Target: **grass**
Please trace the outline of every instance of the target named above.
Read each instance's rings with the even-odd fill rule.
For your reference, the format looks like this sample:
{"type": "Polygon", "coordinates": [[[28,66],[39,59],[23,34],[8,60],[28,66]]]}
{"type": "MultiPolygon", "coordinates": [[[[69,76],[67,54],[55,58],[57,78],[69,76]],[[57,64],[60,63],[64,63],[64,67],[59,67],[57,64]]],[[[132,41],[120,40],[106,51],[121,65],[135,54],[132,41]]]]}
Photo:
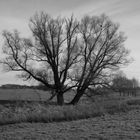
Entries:
{"type": "Polygon", "coordinates": [[[12,107],[8,107],[0,106],[0,124],[18,123],[21,122],[45,122],[60,121],[65,120],[63,121],[72,120],[76,120],[80,118],[87,118],[92,116],[93,115],[97,115],[101,112],[96,108],[94,111],[93,109],[91,110],[90,106],[84,106],[80,105],[74,106],[61,106],[63,107],[57,106],[47,106],[40,104],[36,103],[38,104],[27,104],[23,107],[17,107],[19,106],[12,107]],[[88,108],[88,112],[87,110],[88,108]]]}
{"type": "Polygon", "coordinates": [[[27,103],[11,105],[0,105],[0,125],[9,124],[19,123],[24,122],[41,122],[46,123],[50,122],[69,121],[73,120],[84,119],[94,117],[99,117],[106,114],[106,113],[113,114],[117,112],[125,112],[129,110],[129,109],[128,105],[119,101],[113,101],[109,100],[111,101],[99,101],[89,104],[82,104],[84,103],[75,106],[71,105],[60,106],[54,105],[49,105],[37,103],[27,103]]]}
{"type": "MultiPolygon", "coordinates": [[[[28,89],[24,90],[20,89],[15,90],[15,94],[13,90],[5,90],[0,89],[1,93],[0,96],[0,100],[3,96],[3,98],[9,97],[6,103],[5,100],[3,105],[0,105],[0,125],[11,124],[25,122],[46,122],[44,123],[51,122],[68,121],[73,120],[84,119],[94,117],[99,117],[106,114],[112,114],[122,112],[126,112],[132,109],[139,108],[140,108],[140,99],[132,99],[130,98],[126,100],[125,98],[120,98],[120,96],[112,95],[108,97],[95,97],[94,102],[92,102],[84,98],[79,104],[75,106],[69,105],[62,106],[58,106],[54,104],[47,104],[39,102],[39,96],[43,99],[45,99],[49,97],[45,96],[46,94],[44,91],[39,94],[41,95],[37,95],[33,93],[37,91],[28,89]],[[28,102],[28,99],[26,102],[22,102],[18,99],[22,99],[26,97],[27,93],[29,93],[28,98],[29,96],[34,99],[32,100],[35,102],[28,102]],[[18,101],[17,102],[13,102],[10,98],[13,94],[13,100],[17,99],[18,101]]],[[[67,98],[66,96],[66,100],[70,99],[69,94],[67,98]]]]}
{"type": "Polygon", "coordinates": [[[0,100],[26,100],[30,101],[30,100],[34,101],[47,100],[50,96],[49,91],[45,91],[33,89],[0,89],[0,100]]]}
{"type": "Polygon", "coordinates": [[[129,105],[140,105],[140,99],[130,99],[126,100],[126,103],[129,105]]]}

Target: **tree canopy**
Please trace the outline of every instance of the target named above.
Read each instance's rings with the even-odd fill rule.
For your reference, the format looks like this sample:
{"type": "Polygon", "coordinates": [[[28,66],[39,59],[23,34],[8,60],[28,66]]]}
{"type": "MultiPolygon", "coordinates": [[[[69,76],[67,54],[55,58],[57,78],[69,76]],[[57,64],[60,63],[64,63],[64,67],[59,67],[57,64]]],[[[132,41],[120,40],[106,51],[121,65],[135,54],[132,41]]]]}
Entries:
{"type": "Polygon", "coordinates": [[[1,61],[4,65],[8,71],[17,71],[21,72],[20,77],[26,80],[34,79],[45,85],[47,87],[55,91],[54,96],[57,96],[57,100],[58,104],[63,105],[64,101],[63,97],[64,93],[73,88],[76,90],[76,94],[70,104],[76,104],[85,92],[86,89],[90,86],[94,86],[98,84],[103,84],[113,71],[129,63],[129,52],[124,46],[124,42],[126,38],[122,32],[119,32],[119,25],[111,21],[106,15],[96,16],[84,16],[80,21],[72,16],[69,18],[60,18],[62,17],[53,18],[47,14],[42,12],[42,13],[34,15],[30,20],[29,26],[31,30],[33,35],[33,39],[25,38],[21,38],[17,30],[12,33],[8,31],[4,31],[3,35],[5,42],[3,46],[3,51],[5,54],[5,58],[1,61]]]}

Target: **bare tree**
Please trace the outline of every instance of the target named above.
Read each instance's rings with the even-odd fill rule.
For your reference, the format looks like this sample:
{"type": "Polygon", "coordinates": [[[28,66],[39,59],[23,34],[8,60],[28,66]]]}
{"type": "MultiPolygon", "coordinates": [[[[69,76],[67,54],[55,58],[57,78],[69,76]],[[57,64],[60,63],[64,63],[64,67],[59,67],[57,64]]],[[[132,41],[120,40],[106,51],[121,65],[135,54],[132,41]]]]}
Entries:
{"type": "Polygon", "coordinates": [[[113,77],[111,88],[116,91],[120,93],[120,95],[126,95],[124,94],[129,95],[135,95],[136,97],[136,91],[138,90],[139,84],[138,80],[137,80],[134,78],[130,79],[126,77],[126,75],[119,73],[116,75],[115,75],[114,79],[113,77]]]}
{"type": "Polygon", "coordinates": [[[75,65],[74,73],[75,71],[75,75],[73,75],[71,79],[77,83],[77,93],[76,95],[71,102],[71,104],[77,104],[82,95],[85,94],[86,89],[92,86],[107,84],[107,80],[110,75],[112,71],[117,69],[121,66],[122,66],[129,63],[127,55],[128,56],[129,52],[123,45],[123,44],[126,39],[123,34],[122,32],[118,32],[119,27],[118,24],[113,23],[107,16],[103,15],[99,16],[101,17],[92,17],[86,16],[81,20],[79,30],[79,34],[80,42],[79,46],[81,50],[81,57],[80,55],[81,60],[77,67],[75,65]]]}
{"type": "Polygon", "coordinates": [[[38,81],[43,84],[47,87],[51,89],[56,90],[54,96],[57,96],[57,102],[60,106],[64,103],[63,94],[74,86],[66,86],[67,74],[70,69],[71,69],[72,65],[77,63],[77,58],[79,54],[76,53],[77,47],[77,35],[76,35],[78,27],[78,23],[72,16],[70,19],[66,19],[58,17],[59,18],[54,19],[47,14],[43,13],[37,14],[32,18],[31,18],[29,26],[33,34],[33,39],[28,39],[20,37],[18,32],[16,31],[13,33],[6,31],[3,32],[3,36],[5,40],[5,43],[3,47],[3,51],[6,55],[3,61],[1,61],[5,66],[8,71],[17,71],[21,72],[20,77],[26,80],[28,80],[32,78],[38,81]]]}
{"type": "Polygon", "coordinates": [[[138,88],[139,86],[139,81],[135,78],[130,79],[132,80],[133,88],[138,88]]]}
{"type": "Polygon", "coordinates": [[[5,40],[5,44],[2,51],[6,54],[5,58],[2,62],[6,67],[10,71],[17,71],[21,72],[20,77],[27,80],[32,78],[42,83],[47,87],[55,90],[54,96],[57,96],[57,102],[60,106],[64,103],[63,94],[70,89],[75,88],[77,92],[70,104],[76,104],[85,92],[90,86],[94,86],[102,84],[106,84],[107,80],[111,73],[114,69],[118,69],[120,66],[128,63],[127,57],[129,53],[124,47],[123,44],[126,38],[124,37],[123,33],[119,33],[118,30],[119,26],[111,21],[107,16],[103,15],[99,17],[92,17],[86,16],[79,22],[72,17],[67,19],[57,17],[59,18],[54,19],[45,13],[41,13],[40,15],[36,14],[30,21],[30,28],[33,34],[34,40],[19,37],[19,34],[16,30],[13,34],[6,31],[3,34],[5,40]]]}
{"type": "Polygon", "coordinates": [[[125,94],[126,89],[132,86],[132,83],[126,76],[119,73],[120,74],[115,75],[115,77],[113,77],[111,87],[113,90],[120,93],[120,96],[125,94]]]}

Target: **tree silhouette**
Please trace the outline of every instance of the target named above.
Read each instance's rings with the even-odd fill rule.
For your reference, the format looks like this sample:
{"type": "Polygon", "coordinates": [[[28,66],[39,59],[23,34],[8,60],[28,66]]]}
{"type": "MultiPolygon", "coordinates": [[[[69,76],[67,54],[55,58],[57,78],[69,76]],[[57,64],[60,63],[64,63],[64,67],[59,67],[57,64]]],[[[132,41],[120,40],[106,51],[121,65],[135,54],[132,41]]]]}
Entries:
{"type": "Polygon", "coordinates": [[[21,38],[18,32],[11,33],[7,31],[3,31],[3,36],[5,40],[5,43],[3,47],[3,51],[5,54],[5,58],[0,62],[4,64],[8,71],[17,71],[21,72],[20,77],[26,80],[32,79],[32,78],[38,81],[43,84],[47,87],[55,91],[55,95],[54,93],[53,96],[57,96],[57,102],[60,106],[64,104],[64,99],[63,97],[64,93],[73,88],[76,89],[77,92],[70,104],[76,104],[85,92],[89,87],[98,84],[103,84],[106,80],[106,79],[110,74],[112,70],[117,69],[122,65],[124,65],[129,62],[127,57],[129,53],[127,49],[124,48],[123,44],[126,39],[123,34],[118,32],[119,26],[111,21],[107,16],[103,15],[98,17],[94,17],[86,16],[79,21],[75,19],[72,15],[71,18],[59,18],[61,17],[53,18],[47,14],[42,12],[41,14],[36,14],[31,18],[29,26],[33,34],[33,39],[25,38],[21,38]]]}
{"type": "Polygon", "coordinates": [[[119,68],[123,65],[127,65],[130,61],[126,58],[128,58],[129,51],[128,50],[124,48],[123,44],[126,38],[123,34],[122,32],[118,32],[119,26],[119,25],[112,22],[107,16],[103,15],[99,16],[101,17],[91,17],[87,16],[82,19],[80,23],[80,38],[81,42],[80,46],[81,50],[81,60],[80,65],[80,69],[78,65],[78,71],[74,79],[77,83],[77,93],[76,95],[71,102],[71,104],[76,104],[79,100],[83,94],[85,94],[86,89],[87,89],[91,86],[93,86],[107,84],[108,80],[107,80],[111,73],[115,70],[119,68]]]}

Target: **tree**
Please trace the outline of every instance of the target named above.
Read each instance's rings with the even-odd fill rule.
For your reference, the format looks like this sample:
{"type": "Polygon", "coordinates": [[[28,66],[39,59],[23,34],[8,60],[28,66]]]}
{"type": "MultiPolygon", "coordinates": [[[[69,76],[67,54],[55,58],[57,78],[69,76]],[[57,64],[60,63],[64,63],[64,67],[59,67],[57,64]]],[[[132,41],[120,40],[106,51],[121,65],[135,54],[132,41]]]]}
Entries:
{"type": "Polygon", "coordinates": [[[132,78],[131,80],[133,85],[133,88],[138,88],[139,86],[139,82],[136,78],[132,78]]]}
{"type": "Polygon", "coordinates": [[[113,79],[112,82],[112,86],[111,84],[112,90],[113,88],[116,92],[117,91],[121,92],[122,90],[132,86],[132,82],[125,76],[120,75],[116,75],[113,79]]]}
{"type": "Polygon", "coordinates": [[[120,73],[119,73],[115,75],[112,80],[112,85],[111,83],[112,88],[118,90],[116,89],[126,88],[124,89],[138,88],[139,86],[139,81],[135,78],[130,79],[125,76],[127,75],[120,73]]]}
{"type": "Polygon", "coordinates": [[[127,78],[126,75],[122,74],[118,73],[120,74],[115,75],[114,79],[113,77],[111,88],[116,91],[120,92],[120,95],[123,94],[127,93],[128,95],[132,94],[131,95],[133,94],[136,95],[136,91],[139,86],[139,84],[138,80],[134,78],[130,79],[127,78]]]}
{"type": "Polygon", "coordinates": [[[6,55],[5,60],[1,61],[5,66],[8,71],[17,71],[21,72],[20,77],[26,80],[32,79],[32,78],[38,81],[43,84],[47,87],[55,91],[57,98],[57,102],[60,106],[64,103],[63,94],[74,86],[67,86],[65,82],[66,82],[68,72],[71,68],[73,64],[77,63],[77,58],[79,54],[76,53],[77,45],[77,36],[78,22],[72,17],[68,19],[61,18],[59,17],[54,19],[47,14],[43,13],[37,14],[30,20],[30,28],[33,34],[34,42],[30,39],[20,37],[18,32],[16,31],[13,33],[6,31],[3,32],[3,36],[5,40],[5,43],[3,47],[3,51],[6,55]]]}
{"type": "Polygon", "coordinates": [[[80,46],[81,50],[81,59],[80,63],[78,67],[79,68],[75,67],[76,68],[78,72],[74,75],[73,80],[77,82],[77,93],[76,95],[71,102],[71,104],[76,104],[85,92],[90,86],[103,85],[107,84],[109,78],[111,73],[122,66],[129,63],[128,57],[129,51],[125,48],[123,44],[126,39],[126,38],[122,32],[118,32],[119,27],[118,24],[113,23],[107,16],[103,15],[99,16],[101,17],[91,17],[87,16],[82,19],[79,26],[80,38],[81,42],[80,46]]]}
{"type": "Polygon", "coordinates": [[[98,17],[94,17],[86,16],[79,21],[78,21],[71,16],[71,18],[61,18],[59,17],[55,19],[46,14],[42,12],[41,14],[36,14],[30,21],[30,28],[33,34],[33,40],[19,37],[19,34],[16,30],[13,34],[4,30],[3,36],[5,40],[5,43],[3,47],[3,51],[6,55],[2,62],[6,67],[10,71],[17,71],[21,72],[20,77],[28,80],[32,78],[42,83],[47,87],[53,90],[55,90],[55,94],[52,96],[57,96],[57,102],[60,106],[64,103],[63,94],[67,91],[73,88],[76,89],[76,94],[70,104],[76,104],[90,86],[102,85],[105,84],[108,78],[112,71],[117,69],[121,66],[126,64],[129,62],[127,57],[129,52],[123,45],[125,38],[123,34],[118,32],[119,26],[111,21],[107,16],[103,15],[98,17]]]}

